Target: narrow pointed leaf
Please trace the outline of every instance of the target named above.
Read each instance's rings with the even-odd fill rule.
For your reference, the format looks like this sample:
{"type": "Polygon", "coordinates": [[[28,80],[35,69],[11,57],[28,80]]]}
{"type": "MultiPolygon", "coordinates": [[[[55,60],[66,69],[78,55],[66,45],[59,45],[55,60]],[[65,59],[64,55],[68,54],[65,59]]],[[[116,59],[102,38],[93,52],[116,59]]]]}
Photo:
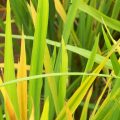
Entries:
{"type": "MultiPolygon", "coordinates": [[[[68,77],[66,76],[61,76],[59,82],[59,88],[58,93],[59,105],[60,109],[64,106],[66,97],[66,86],[68,81],[68,77]]],[[[62,40],[62,49],[61,56],[62,60],[61,58],[61,64],[60,69],[61,67],[60,71],[63,72],[68,72],[68,57],[66,48],[63,38],[62,40]]]]}
{"type": "Polygon", "coordinates": [[[120,22],[117,20],[111,18],[107,16],[101,12],[92,7],[88,5],[83,2],[82,1],[79,5],[79,9],[84,12],[91,16],[97,20],[102,23],[102,18],[103,18],[106,24],[106,25],[115,30],[119,32],[120,32],[120,22]]]}
{"type": "MultiPolygon", "coordinates": [[[[38,3],[37,16],[37,20],[35,28],[34,40],[32,54],[31,62],[31,66],[30,75],[33,75],[42,74],[43,69],[43,65],[44,53],[46,41],[47,30],[48,22],[48,8],[49,8],[48,4],[48,0],[39,0],[38,3]]],[[[32,97],[35,111],[35,120],[39,120],[40,112],[40,97],[42,86],[42,79],[36,79],[30,82],[30,84],[29,89],[30,87],[29,92],[29,97],[32,97]]],[[[30,110],[31,112],[31,108],[30,106],[30,110]]],[[[29,105],[31,106],[30,103],[29,105]]]]}
{"type": "MultiPolygon", "coordinates": [[[[18,100],[20,111],[20,119],[23,120],[27,120],[27,81],[23,81],[25,82],[18,83],[17,86],[18,100]]],[[[22,37],[23,37],[21,41],[21,49],[20,58],[20,62],[18,64],[19,67],[18,68],[17,78],[26,77],[27,77],[26,62],[26,56],[25,45],[25,41],[23,35],[24,37],[24,33],[22,33],[22,37]]]]}
{"type": "MultiPolygon", "coordinates": [[[[47,81],[48,79],[49,88],[50,88],[54,103],[56,112],[58,114],[59,111],[58,102],[57,88],[55,80],[55,77],[48,77],[47,81]]],[[[52,63],[50,57],[49,50],[48,52],[48,48],[46,45],[45,50],[44,63],[45,69],[45,73],[53,73],[52,63]]]]}
{"type": "Polygon", "coordinates": [[[82,113],[80,119],[81,120],[87,120],[87,117],[88,113],[87,115],[88,111],[88,107],[91,96],[93,91],[93,87],[91,88],[90,89],[86,98],[86,100],[83,107],[82,113]]]}
{"type": "MultiPolygon", "coordinates": [[[[4,100],[7,114],[6,112],[7,115],[8,113],[8,118],[10,118],[10,120],[17,120],[17,118],[15,110],[9,96],[7,91],[6,88],[2,87],[4,88],[0,88],[0,90],[2,93],[4,100]]],[[[0,84],[2,84],[3,83],[1,77],[0,78],[0,84]]]]}
{"type": "MultiPolygon", "coordinates": [[[[68,101],[68,105],[72,113],[74,112],[82,100],[90,86],[91,86],[96,77],[97,76],[93,76],[91,77],[90,75],[89,78],[88,76],[83,84],[81,84],[81,85],[72,96],[68,101]]],[[[115,50],[118,45],[120,44],[120,40],[119,40],[116,45],[113,46],[113,47],[103,61],[99,66],[98,64],[98,67],[92,72],[95,73],[99,73],[101,71],[108,59],[115,50]]],[[[65,112],[65,108],[63,108],[60,113],[57,117],[56,119],[59,120],[66,118],[65,112]]]]}
{"type": "MultiPolygon", "coordinates": [[[[7,10],[6,23],[6,27],[5,34],[6,32],[5,41],[5,48],[4,63],[4,80],[7,81],[14,80],[15,78],[14,64],[13,51],[12,41],[11,24],[10,8],[10,4],[9,0],[7,0],[7,10]]],[[[17,114],[17,116],[19,116],[18,109],[17,89],[15,83],[14,85],[10,85],[6,87],[7,91],[12,103],[14,106],[14,108],[17,114]]]]}
{"type": "Polygon", "coordinates": [[[47,98],[44,105],[43,112],[42,111],[41,119],[39,120],[49,120],[48,113],[49,115],[49,99],[47,98]]]}

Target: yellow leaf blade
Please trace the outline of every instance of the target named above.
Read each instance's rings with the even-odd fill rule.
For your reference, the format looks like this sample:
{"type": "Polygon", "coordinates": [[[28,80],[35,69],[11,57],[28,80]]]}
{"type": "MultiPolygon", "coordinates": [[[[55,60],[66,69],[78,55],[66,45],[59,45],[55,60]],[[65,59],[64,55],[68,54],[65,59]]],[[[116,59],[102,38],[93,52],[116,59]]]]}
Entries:
{"type": "Polygon", "coordinates": [[[45,102],[42,114],[40,120],[48,120],[49,116],[48,118],[49,112],[49,99],[47,98],[45,102]]]}
{"type": "Polygon", "coordinates": [[[61,17],[64,22],[66,21],[66,14],[64,9],[62,5],[59,0],[54,0],[55,6],[56,9],[58,13],[61,17]]]}
{"type": "MultiPolygon", "coordinates": [[[[27,120],[27,81],[22,81],[24,82],[17,83],[17,89],[18,95],[18,99],[20,111],[20,116],[21,120],[27,120]]],[[[24,34],[22,34],[21,47],[20,64],[19,62],[18,67],[17,79],[18,78],[25,77],[27,76],[26,63],[26,58],[25,45],[24,36],[23,38],[24,34]]]]}
{"type": "MultiPolygon", "coordinates": [[[[0,90],[2,93],[5,103],[6,110],[8,113],[10,120],[17,120],[16,114],[12,104],[9,97],[6,89],[4,88],[6,87],[1,87],[0,90]]],[[[1,77],[0,78],[0,84],[2,84],[3,83],[1,77]]]]}

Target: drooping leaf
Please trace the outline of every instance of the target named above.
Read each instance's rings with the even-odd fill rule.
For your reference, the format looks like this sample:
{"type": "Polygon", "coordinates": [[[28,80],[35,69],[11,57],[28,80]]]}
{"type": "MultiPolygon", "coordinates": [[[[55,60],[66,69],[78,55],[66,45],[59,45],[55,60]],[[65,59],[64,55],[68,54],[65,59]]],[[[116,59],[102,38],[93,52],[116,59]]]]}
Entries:
{"type": "Polygon", "coordinates": [[[102,19],[103,18],[106,24],[106,25],[115,30],[120,32],[120,22],[117,20],[111,18],[105,15],[101,12],[90,6],[89,6],[83,2],[80,2],[79,7],[80,10],[86,13],[91,16],[97,20],[102,23],[103,22],[102,19]]]}
{"type": "MultiPolygon", "coordinates": [[[[82,100],[90,86],[91,86],[96,77],[97,76],[93,76],[91,77],[90,75],[89,78],[88,76],[83,84],[81,84],[81,85],[72,96],[68,101],[68,105],[72,113],[74,112],[82,100]]],[[[115,50],[118,45],[120,44],[120,40],[119,40],[116,45],[115,44],[111,50],[110,50],[108,54],[100,65],[98,65],[98,67],[92,72],[95,73],[99,73],[101,71],[108,59],[115,50]]],[[[58,115],[56,119],[59,120],[66,118],[65,112],[65,108],[63,108],[59,115],[58,115]]]]}

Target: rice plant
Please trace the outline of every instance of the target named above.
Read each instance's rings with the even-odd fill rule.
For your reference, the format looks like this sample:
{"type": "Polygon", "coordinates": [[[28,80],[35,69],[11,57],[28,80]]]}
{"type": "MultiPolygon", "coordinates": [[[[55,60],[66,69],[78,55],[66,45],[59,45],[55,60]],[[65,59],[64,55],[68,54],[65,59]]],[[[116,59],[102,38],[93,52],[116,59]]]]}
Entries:
{"type": "Polygon", "coordinates": [[[1,38],[0,47],[0,92],[1,90],[0,99],[0,120],[73,120],[120,120],[120,112],[119,108],[120,98],[120,47],[120,0],[5,0],[0,0],[0,40],[1,38]]]}

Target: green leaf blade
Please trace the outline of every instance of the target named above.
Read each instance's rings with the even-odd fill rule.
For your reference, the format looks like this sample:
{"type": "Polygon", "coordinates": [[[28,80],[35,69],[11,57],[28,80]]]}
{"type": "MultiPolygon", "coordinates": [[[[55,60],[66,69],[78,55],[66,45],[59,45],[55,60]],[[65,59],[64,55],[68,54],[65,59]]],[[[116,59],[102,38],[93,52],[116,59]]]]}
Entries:
{"type": "MultiPolygon", "coordinates": [[[[37,16],[37,20],[35,28],[35,31],[34,40],[32,53],[31,64],[30,75],[33,75],[42,74],[43,68],[44,53],[46,41],[47,30],[48,22],[48,13],[49,9],[48,0],[39,0],[38,3],[37,16]]],[[[40,115],[40,107],[39,109],[40,103],[40,97],[42,86],[42,79],[38,80],[39,79],[36,79],[32,81],[31,80],[30,85],[29,96],[32,97],[34,103],[35,111],[35,119],[38,120],[40,115]]]]}
{"type": "MultiPolygon", "coordinates": [[[[10,8],[10,4],[9,0],[7,0],[7,11],[6,22],[5,37],[5,49],[4,62],[5,66],[4,67],[4,80],[7,82],[15,79],[15,74],[14,63],[13,52],[12,39],[11,24],[10,8]]],[[[18,108],[17,89],[15,83],[14,85],[10,85],[6,87],[8,93],[10,97],[12,103],[16,112],[18,117],[19,117],[18,108]]]]}

